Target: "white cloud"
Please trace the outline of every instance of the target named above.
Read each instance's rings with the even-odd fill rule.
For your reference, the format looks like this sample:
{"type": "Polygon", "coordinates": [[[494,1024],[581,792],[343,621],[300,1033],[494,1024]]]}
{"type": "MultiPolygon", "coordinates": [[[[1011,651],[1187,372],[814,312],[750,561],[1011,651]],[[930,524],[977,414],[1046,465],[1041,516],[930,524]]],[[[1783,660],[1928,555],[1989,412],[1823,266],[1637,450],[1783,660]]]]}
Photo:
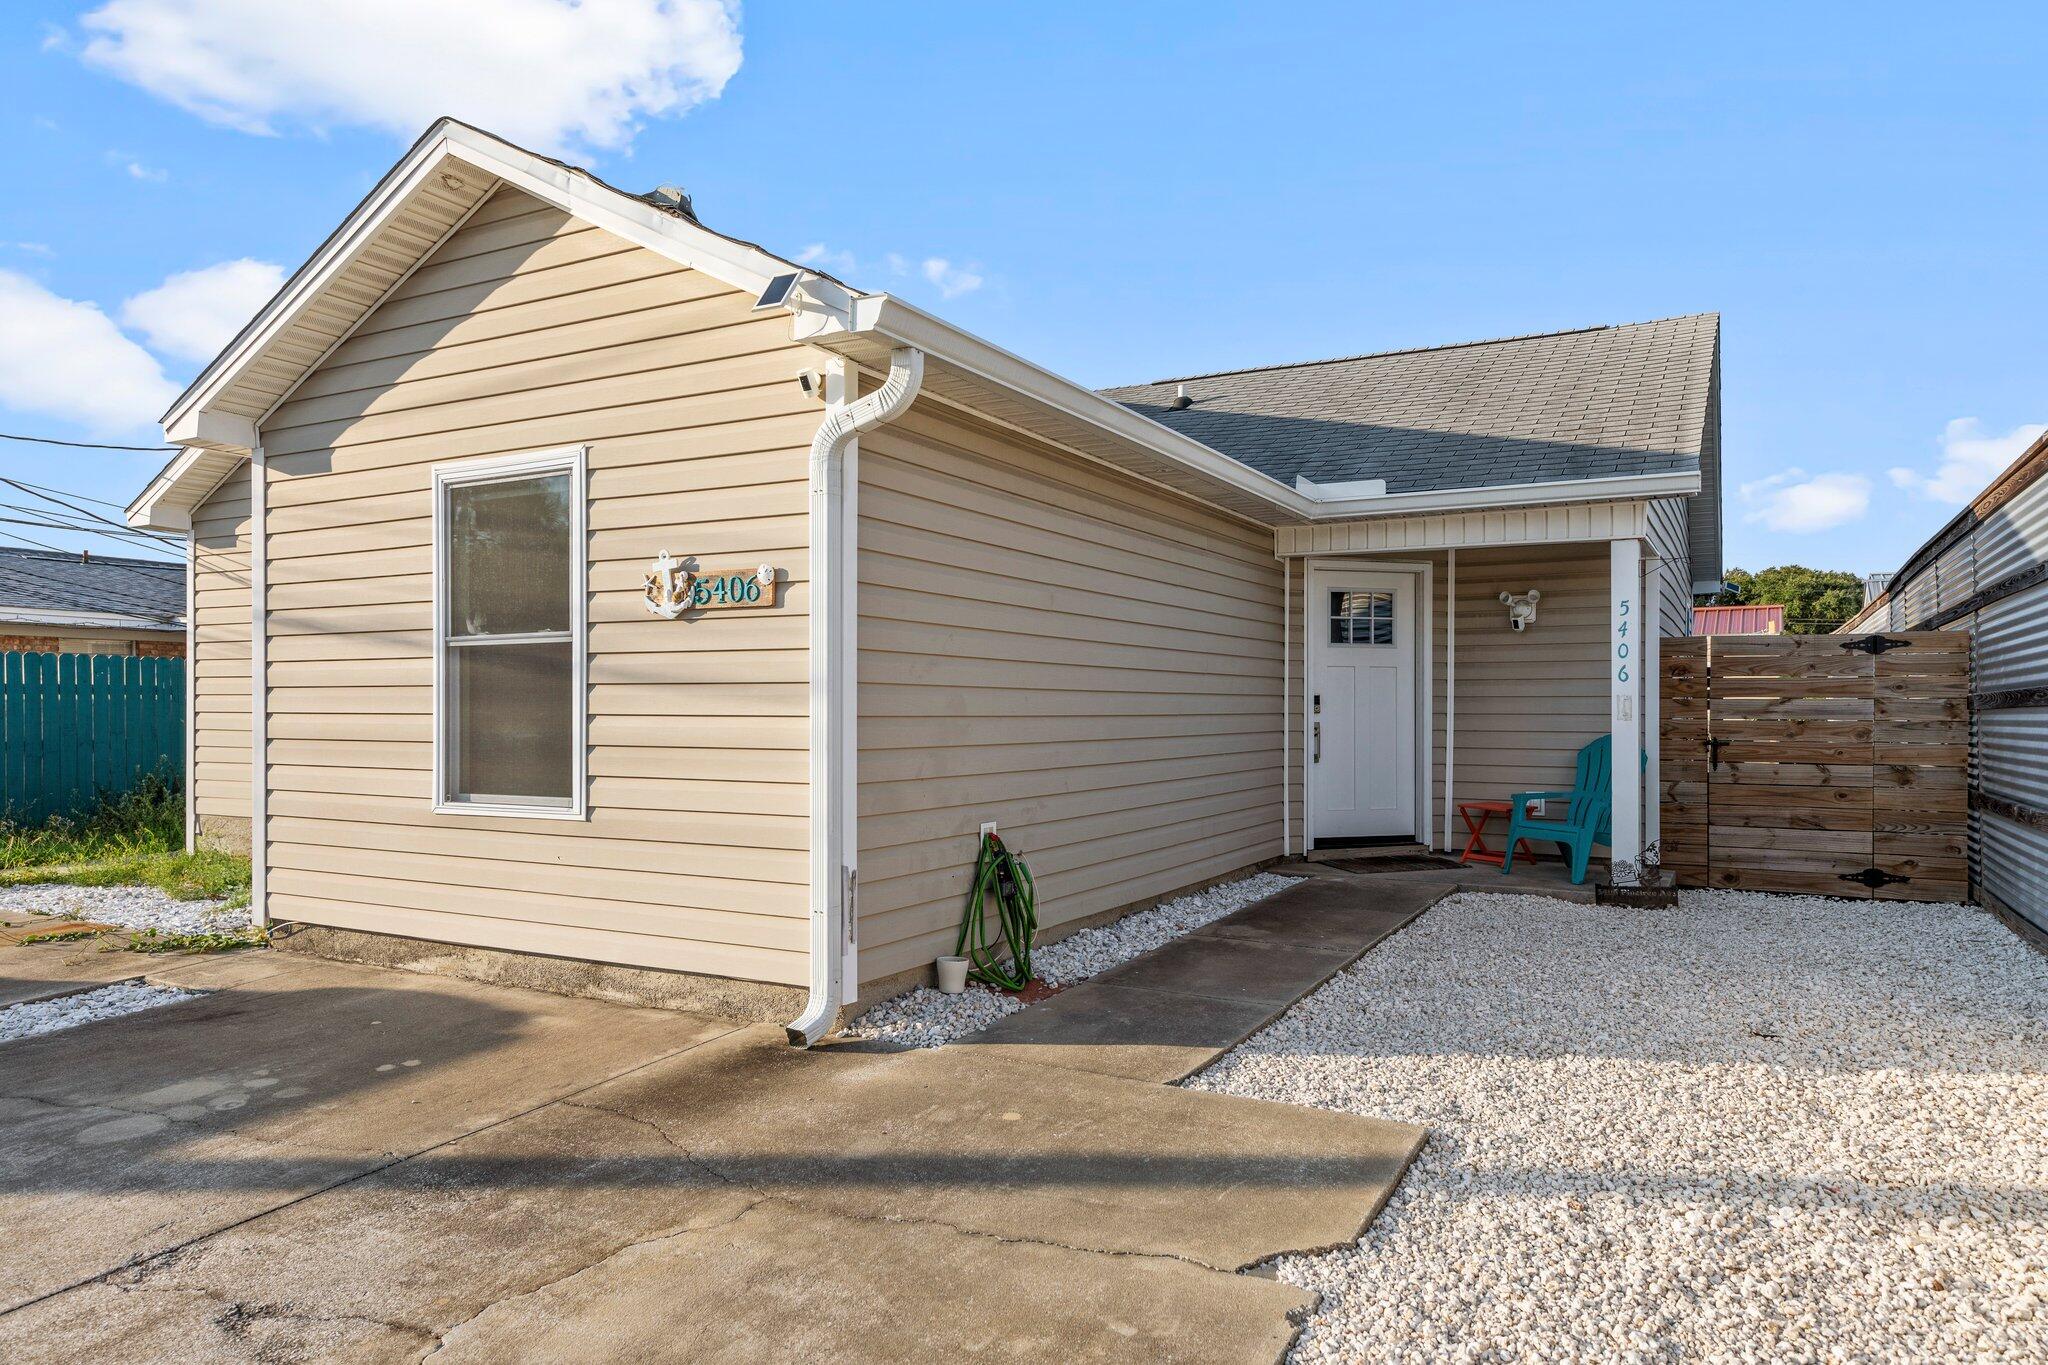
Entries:
{"type": "Polygon", "coordinates": [[[118,435],[146,429],[176,396],[177,390],[148,351],[124,335],[95,304],[59,297],[21,274],[0,269],[0,402],[11,408],[78,423],[97,434],[118,435]]]}
{"type": "Polygon", "coordinates": [[[1771,477],[1740,485],[1739,498],[1748,507],[1743,520],[1783,532],[1814,532],[1826,530],[1860,519],[1868,511],[1872,482],[1859,474],[1829,473],[1809,476],[1803,469],[1793,467],[1771,477]]]}
{"type": "Polygon", "coordinates": [[[255,134],[274,135],[284,126],[363,125],[414,137],[439,115],[452,114],[521,143],[551,151],[628,149],[644,118],[679,114],[719,95],[742,64],[738,0],[349,0],[111,0],[82,18],[84,60],[210,122],[255,134]]]}
{"type": "Polygon", "coordinates": [[[126,300],[119,315],[124,326],[141,334],[155,351],[176,358],[195,361],[210,361],[283,284],[284,272],[279,265],[244,258],[170,276],[161,285],[126,300]]]}
{"type": "Polygon", "coordinates": [[[856,270],[856,259],[850,251],[829,249],[824,243],[812,243],[796,256],[795,260],[797,264],[811,265],[843,277],[852,275],[856,270]]]}
{"type": "Polygon", "coordinates": [[[148,167],[135,160],[128,160],[125,165],[126,172],[133,179],[153,183],[164,183],[170,178],[167,170],[148,167]]]}
{"type": "MultiPolygon", "coordinates": [[[[978,266],[955,267],[947,258],[933,256],[917,263],[897,252],[884,253],[878,267],[871,259],[870,267],[900,280],[920,276],[939,291],[941,298],[950,299],[979,289],[986,282],[978,266]]],[[[857,271],[859,263],[851,251],[830,249],[823,243],[812,243],[795,257],[797,264],[812,265],[850,279],[857,271]]]]}
{"type": "Polygon", "coordinates": [[[0,243],[9,249],[45,258],[54,258],[56,254],[53,248],[46,243],[24,240],[0,243]]]}
{"type": "Polygon", "coordinates": [[[948,299],[972,292],[982,286],[984,279],[975,266],[957,267],[944,258],[931,256],[923,261],[921,269],[925,279],[939,289],[941,296],[948,299]]]}
{"type": "Polygon", "coordinates": [[[1894,467],[1887,472],[1892,482],[1898,487],[1952,505],[1967,503],[2048,430],[2043,424],[2023,424],[2001,435],[1986,434],[1978,417],[1951,419],[1940,438],[1940,459],[1935,473],[1929,476],[1907,467],[1894,467]]]}

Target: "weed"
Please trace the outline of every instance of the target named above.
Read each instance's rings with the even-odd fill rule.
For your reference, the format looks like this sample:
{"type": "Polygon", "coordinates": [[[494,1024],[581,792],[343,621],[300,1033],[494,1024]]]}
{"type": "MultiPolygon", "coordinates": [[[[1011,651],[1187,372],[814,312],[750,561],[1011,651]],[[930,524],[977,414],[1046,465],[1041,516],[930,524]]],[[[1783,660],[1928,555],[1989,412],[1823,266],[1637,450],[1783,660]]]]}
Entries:
{"type": "Polygon", "coordinates": [[[125,946],[127,951],[149,954],[173,953],[214,953],[268,944],[268,933],[261,927],[252,925],[237,930],[210,932],[167,934],[153,928],[140,931],[133,935],[125,946]]]}
{"type": "Polygon", "coordinates": [[[36,882],[53,882],[89,886],[150,885],[182,900],[225,898],[231,906],[247,904],[250,872],[248,858],[218,851],[184,852],[184,799],[177,780],[164,771],[147,774],[127,793],[104,795],[91,810],[78,817],[57,816],[32,829],[0,821],[0,887],[36,882]]]}

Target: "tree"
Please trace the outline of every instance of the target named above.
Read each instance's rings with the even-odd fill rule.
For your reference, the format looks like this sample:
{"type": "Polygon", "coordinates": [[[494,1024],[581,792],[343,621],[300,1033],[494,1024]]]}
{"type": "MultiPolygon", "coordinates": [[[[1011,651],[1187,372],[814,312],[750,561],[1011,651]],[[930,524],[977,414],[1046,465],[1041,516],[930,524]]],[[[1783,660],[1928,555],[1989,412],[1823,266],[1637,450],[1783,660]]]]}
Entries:
{"type": "Polygon", "coordinates": [[[1727,571],[1725,590],[1705,598],[1705,605],[1784,605],[1789,633],[1828,633],[1854,615],[1863,605],[1862,581],[1853,573],[1817,570],[1797,565],[1784,565],[1753,573],[1738,568],[1727,571]]]}

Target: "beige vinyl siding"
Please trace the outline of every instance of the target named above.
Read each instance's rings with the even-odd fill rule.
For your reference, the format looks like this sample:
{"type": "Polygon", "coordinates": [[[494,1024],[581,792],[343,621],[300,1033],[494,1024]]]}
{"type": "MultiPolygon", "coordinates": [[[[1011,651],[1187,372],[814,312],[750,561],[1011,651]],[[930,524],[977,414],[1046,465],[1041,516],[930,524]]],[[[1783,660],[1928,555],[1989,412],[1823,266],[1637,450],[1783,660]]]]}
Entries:
{"type": "Polygon", "coordinates": [[[998,430],[956,420],[921,403],[902,420],[860,439],[860,926],[862,979],[872,981],[951,952],[983,820],[994,820],[1034,870],[1042,923],[1050,928],[1204,882],[1277,856],[1280,842],[1280,573],[1267,532],[998,430]]]}
{"type": "MultiPolygon", "coordinates": [[[[1608,646],[1610,551],[1605,542],[1460,551],[1457,557],[1455,800],[1504,800],[1516,790],[1568,790],[1573,784],[1577,750],[1609,731],[1608,646]],[[1499,592],[1525,593],[1532,587],[1542,590],[1537,622],[1522,634],[1512,631],[1499,592]]],[[[1433,789],[1443,792],[1446,671],[1438,664],[1433,789]]],[[[1446,596],[1445,569],[1438,556],[1436,647],[1442,659],[1446,596]]],[[[1441,839],[1444,805],[1437,800],[1432,827],[1441,839]]],[[[1465,831],[1453,816],[1454,842],[1462,850],[1465,831]]]]}
{"type": "Polygon", "coordinates": [[[194,599],[194,656],[190,661],[194,725],[191,789],[201,846],[248,850],[252,809],[252,777],[250,689],[252,610],[250,593],[251,483],[245,462],[193,511],[194,599]]]}
{"type": "Polygon", "coordinates": [[[807,448],[822,411],[793,381],[818,358],[789,342],[787,318],[754,315],[751,298],[510,190],[500,190],[337,349],[262,428],[269,473],[269,891],[272,916],[429,939],[793,984],[807,976],[807,448]],[[577,821],[432,813],[432,470],[436,463],[588,444],[588,819],[577,821]],[[666,622],[647,613],[640,595],[647,564],[664,549],[714,570],[772,563],[785,572],[779,605],[666,622]]]}

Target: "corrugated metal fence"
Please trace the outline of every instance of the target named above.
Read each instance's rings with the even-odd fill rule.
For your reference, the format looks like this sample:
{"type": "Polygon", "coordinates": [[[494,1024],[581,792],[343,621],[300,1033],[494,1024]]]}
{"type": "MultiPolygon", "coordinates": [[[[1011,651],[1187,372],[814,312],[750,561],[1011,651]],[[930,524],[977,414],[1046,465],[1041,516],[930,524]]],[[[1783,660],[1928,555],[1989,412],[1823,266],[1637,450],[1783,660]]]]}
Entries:
{"type": "Polygon", "coordinates": [[[1972,882],[1977,898],[2048,929],[2048,438],[2042,439],[1892,576],[1886,592],[1843,628],[1844,632],[1966,630],[1972,632],[1974,720],[1970,781],[1972,882]]]}
{"type": "Polygon", "coordinates": [[[89,808],[100,794],[124,792],[144,774],[157,769],[184,779],[186,667],[183,659],[76,654],[0,652],[0,815],[16,823],[37,823],[54,814],[72,814],[89,808]]]}

